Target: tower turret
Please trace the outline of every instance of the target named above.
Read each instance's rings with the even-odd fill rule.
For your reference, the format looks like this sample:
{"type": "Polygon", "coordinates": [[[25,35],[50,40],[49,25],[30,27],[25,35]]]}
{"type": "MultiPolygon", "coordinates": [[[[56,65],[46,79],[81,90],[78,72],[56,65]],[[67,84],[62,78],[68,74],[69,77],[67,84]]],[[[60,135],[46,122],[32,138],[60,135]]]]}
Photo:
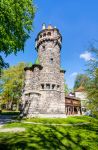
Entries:
{"type": "MultiPolygon", "coordinates": [[[[61,92],[62,86],[64,86],[64,85],[61,80],[62,80],[61,76],[60,67],[60,53],[61,47],[62,37],[58,29],[57,28],[50,25],[46,28],[46,27],[44,24],[45,28],[39,32],[35,41],[36,41],[36,49],[38,53],[38,58],[40,62],[40,63],[43,67],[42,71],[41,72],[40,79],[42,98],[41,102],[43,103],[42,107],[44,108],[42,110],[41,108],[41,113],[48,113],[52,114],[53,113],[55,114],[60,113],[64,113],[65,111],[65,105],[64,103],[65,99],[64,94],[64,90],[63,93],[63,99],[60,103],[62,95],[61,92]]],[[[41,107],[41,104],[40,105],[41,107]]]]}
{"type": "MultiPolygon", "coordinates": [[[[51,81],[54,77],[56,81],[57,79],[58,81],[60,69],[60,53],[61,45],[62,37],[58,29],[53,27],[50,24],[48,27],[38,33],[40,34],[37,35],[36,42],[36,49],[38,52],[38,57],[40,61],[40,64],[45,67],[43,67],[43,75],[44,77],[47,73],[47,75],[51,73],[50,79],[51,81]],[[56,76],[54,76],[54,71],[56,74],[56,76]]],[[[46,81],[47,83],[47,78],[46,81]]],[[[43,79],[44,81],[44,78],[43,79]]]]}
{"type": "MultiPolygon", "coordinates": [[[[35,39],[36,42],[35,47],[38,53],[38,57],[34,65],[32,65],[31,70],[33,71],[28,70],[28,68],[26,68],[26,72],[27,72],[26,76],[27,82],[27,87],[30,86],[30,92],[31,94],[28,107],[29,112],[27,116],[32,116],[32,117],[36,116],[49,117],[47,116],[54,117],[65,117],[65,103],[64,84],[64,72],[66,71],[60,69],[60,53],[61,47],[62,37],[58,29],[57,28],[50,25],[47,28],[45,24],[43,24],[42,29],[38,34],[36,40],[35,39]],[[31,82],[29,82],[28,77],[29,76],[31,82]]],[[[28,89],[26,87],[26,91],[25,90],[24,94],[27,93],[28,89]]]]}
{"type": "Polygon", "coordinates": [[[35,38],[36,43],[36,47],[35,45],[36,50],[40,50],[39,49],[41,45],[43,49],[45,45],[46,40],[47,42],[51,41],[55,43],[55,44],[54,43],[54,47],[55,45],[56,44],[58,44],[58,45],[60,48],[61,49],[62,36],[61,35],[59,31],[56,27],[52,27],[50,24],[46,29],[45,23],[42,27],[42,29],[37,36],[36,40],[35,38]]]}

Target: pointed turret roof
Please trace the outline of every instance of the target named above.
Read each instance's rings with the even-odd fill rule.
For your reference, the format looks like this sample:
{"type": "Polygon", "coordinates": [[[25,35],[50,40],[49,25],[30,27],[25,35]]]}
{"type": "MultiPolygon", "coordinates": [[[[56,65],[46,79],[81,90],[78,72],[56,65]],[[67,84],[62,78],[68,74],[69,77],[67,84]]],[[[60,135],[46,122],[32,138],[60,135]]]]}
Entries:
{"type": "Polygon", "coordinates": [[[38,60],[38,56],[37,59],[36,59],[34,64],[39,65],[40,63],[39,58],[38,60]]]}
{"type": "Polygon", "coordinates": [[[31,66],[33,65],[31,61],[30,63],[28,63],[27,67],[33,67],[31,66]]]}
{"type": "Polygon", "coordinates": [[[85,88],[81,85],[80,87],[75,90],[75,92],[81,92],[85,91],[85,88]]]}

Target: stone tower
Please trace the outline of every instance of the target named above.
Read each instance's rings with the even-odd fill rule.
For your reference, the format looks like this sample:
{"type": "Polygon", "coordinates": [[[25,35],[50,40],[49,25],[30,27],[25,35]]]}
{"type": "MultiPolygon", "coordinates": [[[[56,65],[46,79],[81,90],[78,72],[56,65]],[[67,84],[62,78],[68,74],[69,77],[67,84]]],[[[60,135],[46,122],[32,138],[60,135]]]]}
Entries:
{"type": "Polygon", "coordinates": [[[60,53],[61,47],[62,37],[58,29],[49,25],[46,29],[45,25],[43,25],[42,30],[39,32],[35,41],[36,41],[36,46],[35,46],[38,53],[38,57],[35,63],[35,64],[32,65],[24,68],[25,72],[25,82],[22,99],[23,105],[23,114],[24,114],[28,117],[64,117],[65,115],[65,103],[64,84],[64,75],[65,71],[64,70],[60,68],[60,53]]]}

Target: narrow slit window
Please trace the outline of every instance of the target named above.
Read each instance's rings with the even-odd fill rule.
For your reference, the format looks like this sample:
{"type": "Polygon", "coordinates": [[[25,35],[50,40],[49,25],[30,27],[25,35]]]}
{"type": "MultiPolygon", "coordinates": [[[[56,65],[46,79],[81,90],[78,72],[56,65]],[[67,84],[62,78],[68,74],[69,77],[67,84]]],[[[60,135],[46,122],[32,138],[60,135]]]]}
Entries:
{"type": "Polygon", "coordinates": [[[42,38],[42,35],[40,35],[40,38],[42,38]]]}
{"type": "Polygon", "coordinates": [[[46,89],[50,89],[50,84],[46,84],[46,89]]]}
{"type": "Polygon", "coordinates": [[[41,84],[41,88],[44,89],[44,84],[41,84]]]}
{"type": "Polygon", "coordinates": [[[57,89],[61,88],[59,87],[61,86],[57,85],[57,89]]]}
{"type": "Polygon", "coordinates": [[[50,58],[50,63],[53,64],[53,58],[50,58]]]}
{"type": "Polygon", "coordinates": [[[45,48],[44,44],[43,46],[42,46],[44,50],[45,48]]]}
{"type": "Polygon", "coordinates": [[[53,84],[52,87],[52,89],[55,89],[55,84],[53,84]]]}

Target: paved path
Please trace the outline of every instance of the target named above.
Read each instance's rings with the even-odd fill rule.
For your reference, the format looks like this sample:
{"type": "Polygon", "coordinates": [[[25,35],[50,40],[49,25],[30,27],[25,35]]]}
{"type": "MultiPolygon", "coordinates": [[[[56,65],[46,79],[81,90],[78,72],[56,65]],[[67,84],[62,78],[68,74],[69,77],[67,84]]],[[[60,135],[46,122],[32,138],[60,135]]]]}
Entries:
{"type": "Polygon", "coordinates": [[[22,128],[19,127],[15,127],[13,128],[0,128],[0,132],[15,132],[13,133],[18,132],[24,132],[25,130],[25,128],[20,127],[22,128]]]}
{"type": "MultiPolygon", "coordinates": [[[[3,125],[10,122],[17,122],[17,120],[14,120],[10,118],[13,116],[3,116],[1,117],[0,115],[0,132],[24,132],[25,130],[25,128],[19,127],[5,128],[3,128],[3,125]]],[[[90,122],[79,123],[75,124],[62,124],[50,123],[46,123],[34,122],[20,121],[21,123],[28,124],[37,125],[52,126],[79,126],[89,124],[90,122]]]]}
{"type": "Polygon", "coordinates": [[[0,125],[7,124],[5,123],[12,122],[12,119],[0,119],[0,125]]]}
{"type": "Polygon", "coordinates": [[[5,123],[16,121],[12,118],[16,116],[13,115],[0,115],[0,125],[7,124],[5,123]]]}
{"type": "MultiPolygon", "coordinates": [[[[29,122],[22,121],[22,123],[31,124],[39,125],[50,126],[77,126],[87,124],[91,123],[89,122],[82,123],[72,124],[51,124],[43,123],[29,122]]],[[[20,132],[24,132],[26,129],[22,127],[17,127],[7,128],[3,128],[3,125],[0,125],[0,132],[14,132],[12,133],[20,132]]]]}
{"type": "Polygon", "coordinates": [[[7,128],[3,128],[3,126],[7,123],[13,122],[17,122],[17,120],[13,120],[12,117],[12,115],[3,115],[5,116],[1,115],[3,116],[0,115],[0,132],[11,132],[15,133],[16,132],[24,132],[26,129],[22,127],[17,127],[7,128]]]}
{"type": "Polygon", "coordinates": [[[0,115],[0,128],[2,128],[4,124],[5,125],[7,123],[13,122],[17,122],[17,120],[12,119],[12,115],[0,115]]]}
{"type": "MultiPolygon", "coordinates": [[[[89,124],[90,122],[79,123],[73,124],[63,124],[49,123],[45,123],[35,122],[21,121],[20,122],[28,124],[42,125],[51,126],[76,126],[80,125],[89,124]]],[[[10,115],[8,119],[8,116],[4,116],[4,117],[1,118],[0,116],[0,127],[1,127],[5,124],[11,122],[17,122],[17,120],[15,120],[11,119],[11,117],[10,115]]],[[[18,122],[19,122],[19,121],[18,120],[18,122]]]]}

